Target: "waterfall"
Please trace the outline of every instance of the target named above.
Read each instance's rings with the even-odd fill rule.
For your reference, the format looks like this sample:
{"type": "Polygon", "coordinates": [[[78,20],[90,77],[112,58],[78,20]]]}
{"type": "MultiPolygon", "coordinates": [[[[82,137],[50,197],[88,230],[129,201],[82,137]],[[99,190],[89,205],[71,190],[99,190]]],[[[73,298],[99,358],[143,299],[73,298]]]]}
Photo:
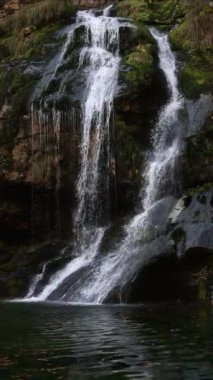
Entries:
{"type": "MultiPolygon", "coordinates": [[[[109,224],[109,206],[108,202],[109,188],[110,138],[112,125],[113,103],[117,88],[120,61],[119,44],[120,26],[132,27],[127,21],[109,16],[111,6],[101,12],[89,11],[79,11],[74,25],[67,27],[65,44],[50,63],[35,92],[36,96],[42,99],[37,111],[32,107],[32,113],[38,112],[40,143],[42,147],[42,130],[46,130],[47,140],[50,126],[52,124],[55,137],[55,150],[56,180],[57,188],[60,183],[60,136],[63,125],[63,111],[57,109],[57,102],[53,102],[51,114],[47,115],[44,111],[47,103],[46,95],[53,80],[59,80],[57,95],[63,95],[66,89],[67,74],[60,76],[60,68],[66,64],[70,52],[74,47],[77,32],[81,37],[77,57],[76,74],[81,73],[84,83],[80,106],[81,110],[80,134],[81,138],[79,149],[80,153],[80,166],[76,184],[76,206],[73,216],[73,229],[74,243],[65,249],[70,252],[70,260],[52,275],[47,275],[51,260],[45,263],[38,274],[33,279],[26,299],[32,301],[55,300],[64,302],[102,304],[115,293],[122,303],[126,287],[134,278],[139,270],[152,258],[170,249],[167,236],[164,234],[169,215],[176,202],[176,198],[181,191],[181,177],[179,171],[179,160],[184,148],[184,139],[203,124],[208,106],[208,98],[204,96],[196,103],[192,104],[181,96],[178,87],[176,60],[169,43],[167,34],[159,32],[151,27],[150,31],[158,46],[159,67],[167,85],[169,97],[167,104],[160,110],[151,138],[151,148],[147,156],[145,171],[141,174],[142,182],[139,198],[139,206],[137,214],[123,227],[121,240],[115,244],[113,249],[104,252],[103,239],[109,224]]],[[[63,258],[63,250],[58,255],[63,258]]],[[[32,128],[34,128],[34,119],[32,119],[32,128]]]]}
{"type": "Polygon", "coordinates": [[[81,229],[85,224],[96,225],[101,222],[103,204],[102,200],[103,192],[103,187],[108,194],[108,181],[110,121],[114,95],[116,91],[119,67],[119,23],[117,19],[106,16],[109,8],[104,11],[104,16],[97,17],[91,12],[78,12],[78,22],[83,23],[85,27],[84,38],[86,45],[81,51],[79,61],[79,67],[86,65],[87,75],[85,98],[82,108],[83,119],[82,124],[81,167],[77,184],[77,188],[78,206],[74,218],[75,226],[81,229]]]}
{"type": "MultiPolygon", "coordinates": [[[[53,299],[76,303],[102,303],[115,288],[120,292],[122,301],[122,288],[132,279],[139,268],[154,255],[159,254],[166,243],[163,237],[158,237],[161,230],[166,222],[171,208],[174,203],[174,196],[178,190],[179,184],[177,176],[178,157],[181,152],[183,141],[182,131],[178,119],[178,114],[183,105],[183,99],[179,93],[176,72],[176,61],[169,44],[167,35],[158,32],[151,27],[150,30],[158,45],[160,67],[166,79],[170,95],[168,103],[162,108],[152,136],[152,149],[148,158],[145,174],[145,185],[141,192],[141,210],[123,229],[124,237],[115,250],[104,254],[99,254],[101,242],[106,228],[100,226],[101,220],[100,207],[101,203],[99,182],[102,174],[107,179],[107,161],[109,157],[109,132],[113,98],[116,90],[119,62],[119,20],[104,16],[94,17],[93,12],[78,12],[78,22],[85,25],[85,32],[84,39],[87,45],[82,48],[79,58],[79,67],[84,67],[88,74],[84,101],[82,107],[82,122],[81,167],[77,183],[78,205],[74,217],[74,224],[77,231],[76,239],[75,256],[63,269],[55,273],[44,288],[34,299],[38,300],[53,299]],[[105,159],[106,168],[99,164],[105,159]],[[105,152],[102,151],[105,144],[105,152]]],[[[44,274],[46,266],[31,285],[30,296],[32,300],[37,283],[44,274]]]]}
{"type": "Polygon", "coordinates": [[[178,112],[183,106],[183,99],[178,90],[178,86],[176,74],[176,63],[174,55],[171,50],[168,40],[168,36],[160,33],[153,28],[150,28],[150,32],[157,41],[159,52],[159,65],[165,76],[170,94],[170,99],[167,105],[161,110],[158,122],[156,126],[152,137],[153,143],[153,150],[147,168],[145,175],[146,182],[145,187],[145,195],[142,201],[144,210],[148,210],[152,206],[155,201],[164,195],[170,193],[174,194],[177,186],[178,186],[178,178],[175,169],[176,160],[180,152],[182,139],[181,131],[179,127],[178,112]]]}
{"type": "MultiPolygon", "coordinates": [[[[101,243],[109,220],[109,207],[108,203],[109,191],[110,134],[112,120],[113,101],[117,88],[120,59],[119,54],[119,34],[120,22],[118,18],[109,16],[111,6],[104,9],[101,15],[96,15],[94,11],[78,11],[76,24],[69,29],[65,43],[59,54],[49,65],[46,73],[40,83],[39,88],[35,91],[36,97],[45,92],[53,79],[57,76],[57,72],[64,62],[70,46],[75,38],[75,33],[81,26],[81,40],[83,40],[83,46],[80,50],[77,71],[84,73],[85,81],[83,99],[81,103],[81,112],[82,116],[81,125],[80,168],[76,186],[77,205],[74,214],[74,245],[72,249],[70,262],[61,270],[55,273],[41,291],[37,291],[37,287],[45,275],[48,263],[44,265],[42,270],[33,280],[29,291],[26,300],[65,299],[69,298],[73,276],[91,265],[99,252],[101,243]],[[56,69],[51,71],[55,62],[56,69]]],[[[52,116],[56,139],[56,164],[59,160],[61,114],[53,109],[52,116]]],[[[66,81],[62,78],[59,88],[59,93],[63,92],[66,81]]],[[[60,181],[60,172],[56,172],[57,180],[60,181]]],[[[125,26],[130,26],[127,21],[125,26]]],[[[40,117],[44,115],[42,110],[40,117]]],[[[124,19],[121,24],[124,25],[124,19]]]]}
{"type": "Polygon", "coordinates": [[[69,291],[64,299],[71,302],[90,303],[102,303],[114,288],[119,288],[122,294],[122,288],[133,278],[139,267],[153,256],[159,254],[163,246],[167,247],[163,238],[156,239],[162,227],[165,223],[174,200],[172,196],[176,193],[176,186],[178,186],[178,182],[175,171],[182,145],[182,136],[181,129],[178,124],[178,114],[183,105],[183,99],[179,93],[176,74],[176,61],[169,44],[167,35],[159,33],[151,27],[150,31],[157,42],[158,46],[160,66],[165,76],[170,94],[169,100],[166,106],[161,110],[158,121],[154,130],[152,138],[153,147],[149,157],[145,174],[145,190],[141,199],[141,210],[124,228],[124,238],[115,251],[110,252],[106,255],[98,257],[96,259],[83,274],[80,280],[70,285],[69,291]]]}

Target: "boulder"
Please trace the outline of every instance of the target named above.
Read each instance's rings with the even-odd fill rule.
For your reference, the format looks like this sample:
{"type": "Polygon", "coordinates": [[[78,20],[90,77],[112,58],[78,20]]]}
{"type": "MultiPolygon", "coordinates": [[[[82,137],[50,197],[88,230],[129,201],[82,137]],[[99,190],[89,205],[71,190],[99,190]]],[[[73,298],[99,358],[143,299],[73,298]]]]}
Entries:
{"type": "MultiPolygon", "coordinates": [[[[213,281],[213,188],[207,191],[199,192],[190,196],[183,196],[174,204],[168,218],[168,222],[163,231],[164,243],[161,247],[157,246],[157,252],[153,256],[154,241],[149,243],[151,248],[149,258],[145,264],[141,261],[142,264],[134,278],[125,289],[124,293],[126,294],[128,302],[166,301],[200,301],[211,302],[213,281]]],[[[141,250],[141,255],[143,255],[144,248],[142,245],[141,250]]]]}

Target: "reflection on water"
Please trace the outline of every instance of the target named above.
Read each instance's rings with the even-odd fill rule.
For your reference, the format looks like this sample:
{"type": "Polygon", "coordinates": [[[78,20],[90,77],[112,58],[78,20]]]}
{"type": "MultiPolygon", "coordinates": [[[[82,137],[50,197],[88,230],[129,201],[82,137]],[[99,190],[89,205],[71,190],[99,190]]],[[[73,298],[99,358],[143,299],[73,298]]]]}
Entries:
{"type": "Polygon", "coordinates": [[[173,306],[169,305],[134,307],[122,307],[112,306],[92,307],[68,306],[45,304],[0,304],[0,380],[51,380],[112,379],[121,380],[125,379],[188,380],[209,380],[213,378],[213,314],[211,309],[200,309],[188,306],[173,306]]]}

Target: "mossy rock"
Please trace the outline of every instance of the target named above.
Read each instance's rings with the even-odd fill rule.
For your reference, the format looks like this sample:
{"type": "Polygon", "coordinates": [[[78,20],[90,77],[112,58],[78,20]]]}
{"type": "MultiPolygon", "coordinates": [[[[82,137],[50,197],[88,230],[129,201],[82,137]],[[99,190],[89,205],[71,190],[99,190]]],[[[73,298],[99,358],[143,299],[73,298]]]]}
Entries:
{"type": "Polygon", "coordinates": [[[52,1],[48,0],[44,0],[24,7],[24,9],[17,12],[0,20],[0,29],[2,32],[0,36],[0,61],[9,61],[22,58],[27,59],[34,57],[39,57],[43,56],[48,53],[47,43],[53,40],[55,31],[56,31],[68,21],[70,22],[70,16],[74,15],[74,8],[70,0],[56,0],[52,1]]]}
{"type": "Polygon", "coordinates": [[[122,16],[131,18],[136,22],[162,26],[169,27],[183,17],[185,8],[184,4],[178,0],[130,0],[125,0],[117,2],[117,10],[118,14],[122,16]]]}
{"type": "Polygon", "coordinates": [[[173,45],[176,49],[180,49],[184,50],[191,49],[204,49],[211,48],[213,40],[212,33],[213,8],[208,0],[199,1],[196,0],[192,2],[189,2],[186,8],[185,12],[185,16],[181,23],[177,27],[171,31],[170,35],[170,39],[173,45]]]}
{"type": "Polygon", "coordinates": [[[11,61],[19,59],[24,59],[28,60],[34,58],[39,58],[48,56],[51,52],[51,50],[48,46],[48,42],[54,42],[54,33],[61,27],[61,23],[54,23],[39,29],[37,28],[33,29],[32,33],[26,38],[15,35],[11,35],[1,38],[0,39],[0,61],[4,62],[11,61]]]}
{"type": "Polygon", "coordinates": [[[23,123],[23,117],[28,111],[28,104],[31,92],[33,87],[36,82],[35,78],[29,75],[24,75],[22,68],[18,68],[10,71],[5,70],[0,73],[0,106],[2,106],[6,100],[10,104],[11,108],[11,113],[10,117],[7,122],[11,132],[14,130],[16,131],[18,126],[17,123],[19,122],[23,123]]]}
{"type": "Polygon", "coordinates": [[[212,32],[213,8],[208,0],[203,0],[202,2],[195,0],[193,3],[189,1],[186,11],[185,17],[181,23],[174,29],[170,32],[169,36],[171,44],[174,50],[181,52],[180,60],[182,61],[181,67],[179,73],[179,78],[182,91],[187,98],[195,98],[199,97],[200,93],[208,93],[212,91],[213,75],[213,70],[212,55],[213,51],[212,46],[213,41],[212,32]]]}
{"type": "Polygon", "coordinates": [[[126,0],[122,1],[119,1],[116,6],[118,14],[124,17],[130,17],[134,20],[136,21],[143,22],[150,19],[152,12],[150,8],[150,1],[136,0],[128,1],[130,0],[126,0]]]}
{"type": "Polygon", "coordinates": [[[63,19],[67,19],[74,14],[75,10],[70,0],[40,0],[31,4],[25,6],[24,8],[13,14],[3,18],[0,21],[0,26],[1,34],[9,35],[14,34],[18,34],[24,28],[31,26],[38,27],[42,27],[58,21],[63,19]]]}
{"type": "Polygon", "coordinates": [[[213,163],[213,131],[208,130],[199,134],[186,139],[186,148],[183,157],[182,175],[183,179],[183,185],[185,189],[191,189],[188,191],[192,192],[191,188],[197,193],[196,187],[199,191],[206,188],[210,188],[213,181],[213,169],[212,171],[213,163]]]}
{"type": "MultiPolygon", "coordinates": [[[[118,151],[120,152],[118,153],[122,153],[122,159],[125,161],[131,162],[131,167],[136,169],[139,163],[138,161],[140,147],[136,138],[138,126],[136,125],[131,125],[131,128],[127,126],[125,122],[117,117],[117,120],[115,120],[116,129],[117,133],[117,141],[118,145],[122,146],[122,149],[118,151]]],[[[136,181],[138,178],[137,173],[136,175],[136,181]]]]}
{"type": "MultiPolygon", "coordinates": [[[[19,91],[23,91],[24,88],[30,86],[34,81],[34,80],[31,76],[25,75],[23,74],[22,69],[17,68],[9,71],[5,70],[0,73],[0,104],[3,105],[6,97],[9,101],[18,98],[18,96],[20,100],[20,95],[19,91]]],[[[22,94],[22,98],[23,96],[25,94],[22,94]]]]}
{"type": "Polygon", "coordinates": [[[189,64],[185,64],[187,65],[180,71],[179,77],[181,89],[184,94],[187,98],[192,98],[190,99],[198,98],[201,93],[208,93],[212,91],[213,75],[213,71],[206,71],[201,68],[202,66],[201,67],[195,66],[189,64]]]}
{"type": "Polygon", "coordinates": [[[139,44],[124,58],[123,63],[129,68],[123,74],[123,78],[130,88],[130,89],[134,90],[140,89],[142,85],[150,85],[152,75],[154,71],[153,47],[151,44],[139,44]]]}
{"type": "Polygon", "coordinates": [[[213,189],[213,182],[207,182],[209,183],[205,183],[201,186],[198,186],[194,188],[188,189],[186,193],[186,196],[191,198],[193,196],[196,194],[203,193],[209,190],[213,189]]]}

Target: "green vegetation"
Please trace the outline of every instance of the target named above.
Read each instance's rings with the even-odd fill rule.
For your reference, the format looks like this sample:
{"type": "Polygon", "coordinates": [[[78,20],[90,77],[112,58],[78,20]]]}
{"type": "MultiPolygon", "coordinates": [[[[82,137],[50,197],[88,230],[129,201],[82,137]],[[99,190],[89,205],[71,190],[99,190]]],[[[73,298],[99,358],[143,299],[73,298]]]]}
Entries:
{"type": "Polygon", "coordinates": [[[129,85],[134,91],[141,87],[142,83],[146,85],[150,84],[151,76],[154,70],[153,47],[151,44],[139,44],[124,58],[124,63],[129,66],[130,70],[123,75],[125,79],[129,85]]]}
{"type": "Polygon", "coordinates": [[[200,1],[196,0],[193,1],[189,0],[186,3],[185,17],[182,21],[170,34],[170,40],[174,49],[182,52],[185,64],[180,71],[180,82],[183,92],[187,97],[192,98],[198,97],[201,92],[207,93],[212,90],[213,74],[213,66],[212,57],[213,51],[212,47],[213,41],[212,25],[213,19],[213,7],[209,1],[205,0],[200,1]]]}
{"type": "Polygon", "coordinates": [[[46,54],[43,45],[52,39],[54,30],[55,32],[60,26],[61,21],[67,20],[72,15],[74,10],[69,0],[45,0],[43,1],[38,1],[37,3],[25,6],[23,9],[15,13],[0,20],[0,60],[8,60],[20,58],[24,58],[26,59],[35,56],[40,56],[46,54]]]}
{"type": "Polygon", "coordinates": [[[212,189],[213,187],[213,182],[208,182],[210,183],[205,183],[204,185],[195,187],[196,188],[189,189],[187,190],[186,195],[187,196],[192,196],[196,194],[202,193],[212,189]]]}
{"type": "Polygon", "coordinates": [[[34,27],[29,28],[29,34],[26,38],[23,31],[18,37],[15,33],[1,38],[0,41],[0,60],[5,61],[17,59],[28,59],[34,57],[40,57],[45,56],[48,51],[47,47],[44,47],[44,44],[49,42],[53,36],[53,33],[60,27],[59,22],[42,28],[32,28],[34,27]]]}
{"type": "MultiPolygon", "coordinates": [[[[170,35],[170,40],[174,49],[180,51],[181,55],[180,59],[183,60],[179,74],[180,83],[182,91],[187,97],[192,98],[198,97],[200,93],[207,93],[212,90],[213,72],[212,54],[213,38],[212,28],[213,20],[213,7],[211,2],[207,0],[134,0],[124,0],[118,2],[117,7],[118,14],[132,19],[139,25],[153,25],[160,29],[171,30],[170,35]]],[[[134,86],[136,81],[150,76],[152,62],[149,49],[145,47],[143,55],[139,54],[140,46],[136,48],[136,51],[126,59],[134,69],[126,76],[133,81],[134,86]]]]}
{"type": "MultiPolygon", "coordinates": [[[[17,122],[23,118],[23,115],[27,112],[27,108],[29,97],[31,93],[33,85],[36,79],[29,75],[24,75],[21,68],[17,68],[10,71],[4,70],[0,71],[0,106],[2,106],[7,99],[11,107],[11,113],[9,122],[10,124],[10,132],[14,132],[20,125],[18,127],[17,122]]],[[[12,137],[13,133],[9,136],[12,137]]]]}
{"type": "Polygon", "coordinates": [[[188,53],[186,57],[187,62],[182,69],[179,76],[181,87],[184,94],[189,98],[194,98],[199,97],[200,93],[207,93],[212,90],[213,76],[211,57],[212,57],[212,52],[208,51],[195,50],[188,53]]]}
{"type": "Polygon", "coordinates": [[[152,14],[152,10],[150,6],[150,2],[149,1],[131,0],[133,1],[126,0],[122,0],[124,1],[119,1],[117,5],[117,9],[118,13],[125,17],[130,17],[134,20],[138,22],[144,22],[148,20],[150,20],[152,14]]]}
{"type": "MultiPolygon", "coordinates": [[[[10,106],[11,111],[8,116],[8,120],[4,120],[4,131],[0,132],[2,141],[7,142],[12,141],[18,129],[23,123],[23,117],[27,112],[28,103],[32,89],[38,78],[29,74],[24,74],[23,67],[15,64],[11,67],[11,61],[35,59],[39,59],[49,57],[51,53],[51,49],[47,43],[54,42],[54,33],[68,21],[73,14],[74,9],[70,0],[40,0],[35,3],[26,6],[15,13],[4,18],[0,19],[0,63],[7,64],[1,67],[0,76],[0,109],[7,102],[10,106]],[[6,65],[10,62],[10,66],[6,65]]],[[[1,166],[6,164],[2,161],[1,166]]]]}
{"type": "Polygon", "coordinates": [[[122,79],[126,82],[128,86],[131,91],[136,92],[141,90],[141,86],[145,86],[150,85],[152,76],[155,66],[155,62],[154,58],[156,51],[156,43],[154,39],[149,31],[147,26],[136,21],[136,29],[131,32],[131,36],[129,35],[126,36],[126,49],[124,49],[124,56],[122,60],[123,65],[125,65],[127,70],[122,73],[122,79]]]}
{"type": "Polygon", "coordinates": [[[1,32],[8,35],[13,34],[17,34],[25,28],[30,26],[31,27],[42,27],[51,23],[61,20],[62,18],[66,18],[73,14],[73,8],[69,0],[41,0],[37,2],[30,5],[25,6],[24,8],[10,16],[8,16],[0,20],[0,28],[1,32]]]}
{"type": "MultiPolygon", "coordinates": [[[[117,142],[122,149],[122,160],[126,161],[127,162],[131,162],[131,167],[136,169],[139,164],[138,160],[139,154],[139,147],[136,140],[135,136],[134,136],[137,132],[138,126],[136,125],[132,125],[130,129],[123,120],[116,120],[117,138],[117,142]]],[[[137,180],[138,174],[137,170],[135,170],[135,175],[137,180]]]]}
{"type": "Polygon", "coordinates": [[[185,12],[185,16],[181,24],[171,32],[170,37],[174,47],[181,49],[204,49],[211,48],[213,40],[212,27],[213,7],[210,1],[206,0],[187,0],[186,3],[185,12]]]}
{"type": "Polygon", "coordinates": [[[129,17],[138,22],[143,23],[161,26],[169,26],[177,22],[183,17],[184,13],[185,6],[184,1],[178,0],[128,0],[118,1],[117,7],[118,13],[125,17],[129,17]]]}

